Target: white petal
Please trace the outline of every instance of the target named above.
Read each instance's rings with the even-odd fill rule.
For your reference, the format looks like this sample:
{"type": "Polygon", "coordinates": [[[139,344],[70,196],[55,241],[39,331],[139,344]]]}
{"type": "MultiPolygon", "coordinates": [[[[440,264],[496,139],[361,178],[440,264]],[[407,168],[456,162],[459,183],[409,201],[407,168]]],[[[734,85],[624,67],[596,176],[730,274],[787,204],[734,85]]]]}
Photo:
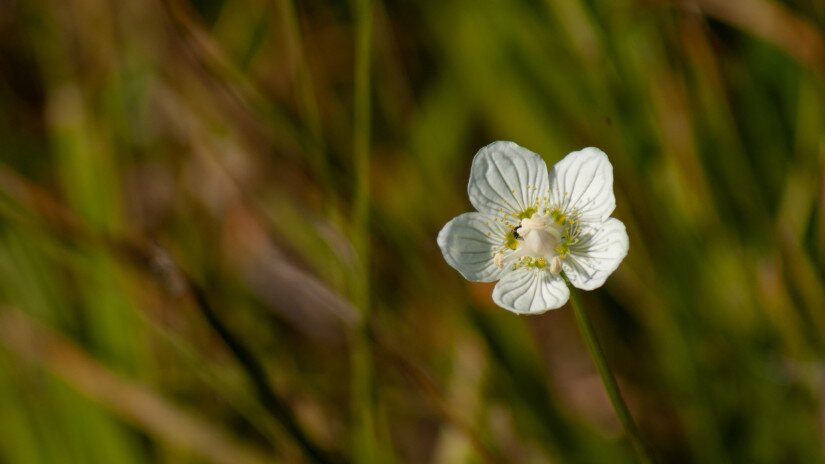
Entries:
{"type": "Polygon", "coordinates": [[[518,214],[532,207],[538,206],[538,200],[546,196],[549,185],[547,168],[545,163],[539,155],[512,142],[498,141],[486,146],[479,150],[473,159],[468,190],[471,203],[480,212],[500,216],[501,212],[518,214]]]}
{"type": "Polygon", "coordinates": [[[569,154],[554,166],[550,174],[551,192],[550,198],[552,205],[558,205],[563,212],[578,211],[583,222],[592,222],[599,223],[607,219],[615,208],[615,197],[613,191],[613,168],[605,153],[596,148],[589,147],[569,154]]]}
{"type": "Polygon", "coordinates": [[[525,314],[539,314],[563,306],[569,298],[569,289],[560,276],[553,275],[548,269],[524,268],[511,270],[504,274],[493,290],[493,300],[500,306],[516,313],[525,314]]]}
{"type": "Polygon", "coordinates": [[[616,269],[627,254],[629,249],[629,241],[625,226],[622,222],[614,218],[610,218],[599,226],[587,226],[583,228],[579,243],[571,247],[570,254],[564,261],[562,267],[571,284],[580,289],[587,290],[592,290],[603,285],[609,275],[616,269]]]}
{"type": "Polygon", "coordinates": [[[499,223],[495,219],[480,213],[473,212],[460,215],[448,222],[438,234],[437,241],[445,259],[448,263],[470,281],[487,282],[498,280],[503,270],[498,268],[494,262],[494,252],[504,244],[508,231],[499,223]]]}

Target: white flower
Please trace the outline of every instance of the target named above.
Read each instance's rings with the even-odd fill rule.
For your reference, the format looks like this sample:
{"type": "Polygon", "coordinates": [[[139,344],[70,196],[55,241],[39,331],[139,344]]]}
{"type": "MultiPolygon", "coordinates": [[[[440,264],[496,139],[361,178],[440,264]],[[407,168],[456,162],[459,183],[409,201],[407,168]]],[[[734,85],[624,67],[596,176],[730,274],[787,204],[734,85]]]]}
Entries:
{"type": "Polygon", "coordinates": [[[627,254],[629,245],[627,233],[622,222],[610,216],[615,207],[612,166],[604,152],[592,147],[571,153],[554,166],[549,174],[545,163],[540,156],[512,142],[499,141],[482,148],[473,159],[468,190],[471,203],[479,211],[462,214],[447,223],[440,232],[437,240],[446,261],[470,281],[487,282],[498,281],[493,292],[493,300],[500,306],[517,313],[536,314],[561,307],[569,299],[569,290],[560,272],[578,289],[591,290],[601,286],[627,254]]]}

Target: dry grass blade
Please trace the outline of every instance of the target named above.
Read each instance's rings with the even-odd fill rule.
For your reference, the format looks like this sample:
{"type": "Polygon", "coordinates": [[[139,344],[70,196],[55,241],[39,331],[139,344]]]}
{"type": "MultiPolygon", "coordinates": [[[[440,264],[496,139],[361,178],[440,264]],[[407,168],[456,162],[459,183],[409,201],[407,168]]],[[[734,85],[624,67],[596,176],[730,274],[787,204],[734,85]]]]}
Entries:
{"type": "Polygon", "coordinates": [[[5,347],[22,358],[41,366],[86,396],[121,418],[161,441],[190,452],[206,462],[221,463],[262,463],[270,461],[264,452],[238,440],[193,414],[182,410],[144,386],[129,381],[112,372],[64,337],[40,324],[16,309],[0,311],[0,339],[5,347]]]}
{"type": "Polygon", "coordinates": [[[682,2],[683,6],[688,9],[698,8],[702,13],[745,30],[775,45],[820,76],[825,74],[825,40],[820,32],[807,20],[779,4],[764,0],[694,0],[682,2]]]}

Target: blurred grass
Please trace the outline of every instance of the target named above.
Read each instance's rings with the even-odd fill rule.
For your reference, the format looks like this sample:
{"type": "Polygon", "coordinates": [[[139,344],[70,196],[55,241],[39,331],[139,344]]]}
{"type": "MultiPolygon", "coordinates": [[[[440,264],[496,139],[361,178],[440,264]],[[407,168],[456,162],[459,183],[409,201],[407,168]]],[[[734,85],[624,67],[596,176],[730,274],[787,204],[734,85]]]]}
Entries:
{"type": "Polygon", "coordinates": [[[513,140],[555,162],[568,152],[592,144],[608,152],[616,172],[617,217],[628,225],[632,251],[605,287],[583,297],[630,407],[660,462],[822,462],[825,370],[825,94],[825,6],[806,0],[583,1],[304,2],[251,0],[65,1],[0,2],[0,462],[313,462],[634,462],[567,308],[532,318],[519,318],[492,306],[489,285],[467,283],[443,262],[433,237],[448,219],[471,208],[465,194],[470,159],[478,148],[496,139],[513,140]],[[144,411],[135,397],[157,406],[144,411]]]}

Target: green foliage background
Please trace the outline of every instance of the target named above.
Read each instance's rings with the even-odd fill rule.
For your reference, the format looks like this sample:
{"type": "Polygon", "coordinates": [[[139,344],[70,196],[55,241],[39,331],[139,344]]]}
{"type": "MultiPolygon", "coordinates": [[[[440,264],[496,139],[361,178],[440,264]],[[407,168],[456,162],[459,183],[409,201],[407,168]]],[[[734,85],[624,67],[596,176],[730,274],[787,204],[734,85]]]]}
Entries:
{"type": "Polygon", "coordinates": [[[465,192],[471,158],[477,149],[493,140],[512,140],[542,155],[549,165],[585,145],[606,150],[615,168],[617,211],[630,235],[631,253],[603,288],[582,296],[629,404],[658,462],[822,462],[825,378],[825,94],[825,4],[817,0],[478,0],[410,1],[172,0],[13,0],[0,2],[0,463],[264,462],[635,462],[567,308],[522,318],[492,306],[489,285],[467,283],[442,260],[434,238],[445,221],[471,208],[465,192]]]}

